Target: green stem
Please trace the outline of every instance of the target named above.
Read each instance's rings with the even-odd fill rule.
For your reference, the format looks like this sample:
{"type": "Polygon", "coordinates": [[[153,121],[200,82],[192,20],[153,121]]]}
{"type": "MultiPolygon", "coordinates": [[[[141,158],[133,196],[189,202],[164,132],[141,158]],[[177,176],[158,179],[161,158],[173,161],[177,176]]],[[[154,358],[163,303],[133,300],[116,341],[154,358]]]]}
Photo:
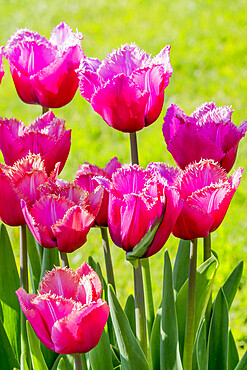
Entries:
{"type": "Polygon", "coordinates": [[[69,263],[68,259],[67,254],[66,252],[60,252],[60,256],[63,269],[65,267],[69,268],[69,263]]]}
{"type": "Polygon", "coordinates": [[[196,287],[196,276],[197,254],[197,239],[195,239],[190,241],[190,267],[189,271],[188,294],[187,312],[186,321],[185,338],[184,347],[183,360],[184,370],[192,370],[192,356],[194,344],[194,338],[195,316],[195,309],[196,287]]]}
{"type": "Polygon", "coordinates": [[[146,356],[147,354],[147,343],[146,322],[145,307],[144,296],[143,281],[142,276],[142,272],[140,260],[138,260],[138,266],[137,268],[133,268],[134,276],[134,280],[135,302],[135,306],[136,328],[136,336],[143,351],[146,356]]]}
{"type": "MultiPolygon", "coordinates": [[[[75,365],[75,369],[78,370],[83,370],[82,361],[81,354],[77,353],[75,354],[74,355],[75,365]]],[[[84,368],[87,369],[87,368],[88,367],[84,368]]]]}
{"type": "Polygon", "coordinates": [[[42,107],[42,114],[43,114],[49,111],[49,108],[47,107],[42,107]]]}
{"type": "Polygon", "coordinates": [[[100,230],[101,230],[102,242],[104,253],[105,262],[107,277],[108,284],[111,284],[115,292],[116,292],[114,276],[112,262],[109,244],[107,229],[106,227],[101,227],[100,230]]]}
{"type": "Polygon", "coordinates": [[[211,234],[208,235],[208,236],[204,238],[204,261],[205,261],[211,257],[211,234]]]}
{"type": "Polygon", "coordinates": [[[149,339],[150,341],[152,327],[153,325],[155,315],[154,314],[154,307],[152,289],[151,275],[150,273],[149,258],[145,258],[141,260],[142,269],[143,269],[144,290],[145,301],[146,307],[147,326],[149,339]]]}
{"type": "Polygon", "coordinates": [[[130,133],[130,137],[131,153],[131,159],[132,165],[135,164],[139,164],[138,153],[137,145],[137,141],[136,132],[132,133],[130,133]]]}

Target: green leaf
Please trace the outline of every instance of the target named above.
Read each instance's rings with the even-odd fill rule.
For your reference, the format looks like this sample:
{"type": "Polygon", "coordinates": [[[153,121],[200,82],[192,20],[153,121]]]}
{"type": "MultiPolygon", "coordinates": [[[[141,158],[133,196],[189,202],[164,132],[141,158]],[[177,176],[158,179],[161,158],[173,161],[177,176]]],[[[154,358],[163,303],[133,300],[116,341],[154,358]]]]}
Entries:
{"type": "Polygon", "coordinates": [[[172,270],[170,258],[167,250],[165,251],[164,266],[163,289],[162,305],[161,322],[160,351],[160,366],[162,370],[182,369],[182,365],[180,356],[179,351],[178,332],[176,310],[175,306],[174,293],[173,283],[172,278],[172,270]]]}
{"type": "Polygon", "coordinates": [[[27,227],[27,247],[29,260],[30,264],[30,277],[31,275],[33,293],[36,293],[38,289],[40,280],[41,270],[41,266],[39,253],[37,247],[37,245],[33,236],[27,227]]]}
{"type": "Polygon", "coordinates": [[[66,366],[65,361],[63,357],[62,356],[58,364],[57,369],[58,370],[66,370],[66,366]]]}
{"type": "Polygon", "coordinates": [[[124,311],[127,317],[131,328],[134,334],[135,336],[136,334],[136,327],[135,310],[135,300],[133,295],[131,294],[130,294],[127,299],[125,306],[124,311]]]}
{"type": "Polygon", "coordinates": [[[74,370],[74,359],[73,355],[58,355],[58,356],[53,365],[51,369],[52,370],[58,370],[59,362],[60,364],[61,359],[63,359],[65,364],[65,369],[68,370],[74,370]]]}
{"type": "Polygon", "coordinates": [[[205,320],[203,320],[198,331],[198,333],[195,345],[195,349],[197,362],[198,366],[198,370],[204,370],[208,369],[207,347],[206,329],[206,325],[205,320]]]}
{"type": "Polygon", "coordinates": [[[229,310],[236,294],[239,285],[243,270],[243,261],[240,261],[238,265],[236,267],[232,272],[222,287],[228,304],[229,310]]]}
{"type": "Polygon", "coordinates": [[[210,370],[228,370],[228,326],[229,322],[228,315],[228,307],[226,299],[222,288],[220,288],[213,305],[213,310],[212,315],[209,332],[208,347],[208,358],[209,364],[208,366],[210,370]]]}
{"type": "Polygon", "coordinates": [[[152,226],[139,242],[133,249],[131,252],[126,253],[126,260],[128,261],[136,268],[138,263],[138,259],[146,255],[158,229],[163,220],[164,216],[164,211],[163,211],[161,216],[156,219],[152,226]]]}
{"type": "Polygon", "coordinates": [[[53,365],[55,361],[59,354],[49,349],[41,342],[40,343],[40,347],[44,358],[46,362],[48,368],[50,369],[53,365]]]}
{"type": "Polygon", "coordinates": [[[111,345],[110,344],[112,357],[113,366],[114,368],[119,365],[121,365],[120,358],[120,353],[118,348],[111,345]]]}
{"type": "Polygon", "coordinates": [[[17,360],[14,352],[11,345],[3,325],[2,321],[0,319],[0,336],[1,340],[0,351],[0,369],[3,370],[9,370],[14,368],[15,367],[19,368],[19,364],[17,360]]]}
{"type": "Polygon", "coordinates": [[[0,297],[2,308],[3,325],[16,357],[19,360],[21,351],[20,339],[20,335],[16,335],[20,332],[20,308],[18,300],[15,292],[20,286],[20,281],[11,244],[9,238],[6,228],[3,223],[0,227],[0,297]]]}
{"type": "Polygon", "coordinates": [[[116,297],[113,289],[109,284],[108,291],[108,296],[111,316],[114,327],[120,353],[122,370],[137,370],[141,369],[143,370],[150,369],[147,360],[136,339],[131,329],[129,322],[116,297]]]}
{"type": "Polygon", "coordinates": [[[41,270],[40,280],[41,280],[45,272],[46,271],[48,270],[49,271],[53,269],[55,265],[56,266],[60,266],[60,264],[58,250],[57,248],[44,248],[43,255],[41,270]]]}
{"type": "Polygon", "coordinates": [[[177,253],[173,270],[173,281],[174,285],[175,295],[177,295],[180,289],[188,278],[189,274],[190,256],[190,241],[188,240],[183,240],[181,239],[179,243],[179,247],[177,253]]]}
{"type": "Polygon", "coordinates": [[[32,364],[34,369],[37,370],[48,370],[48,369],[40,347],[40,343],[29,322],[27,321],[26,323],[29,345],[31,353],[32,364]]]}
{"type": "Polygon", "coordinates": [[[22,352],[21,355],[20,361],[21,367],[20,365],[20,370],[29,370],[28,364],[27,363],[26,354],[22,352]]]}
{"type": "Polygon", "coordinates": [[[237,365],[234,370],[246,370],[247,366],[247,351],[246,351],[243,356],[239,363],[237,365]]]}
{"type": "Polygon", "coordinates": [[[229,334],[228,351],[228,370],[234,370],[239,361],[238,351],[236,345],[233,335],[230,329],[229,330],[229,334]]]}
{"type": "MultiPolygon", "coordinates": [[[[215,275],[218,266],[218,262],[214,256],[212,256],[200,266],[198,267],[196,275],[196,296],[195,319],[195,335],[203,318],[207,305],[210,296],[215,275]]],[[[178,324],[179,338],[180,354],[182,359],[183,353],[184,342],[186,319],[187,304],[188,292],[188,278],[182,287],[179,292],[176,299],[176,305],[178,324]]]]}
{"type": "Polygon", "coordinates": [[[152,367],[153,370],[159,370],[160,368],[160,343],[161,323],[161,316],[162,310],[160,307],[157,311],[154,321],[151,333],[150,346],[151,355],[152,367]]]}
{"type": "Polygon", "coordinates": [[[92,349],[89,353],[89,357],[91,365],[94,370],[113,370],[113,366],[112,357],[109,338],[105,331],[106,330],[103,330],[102,335],[99,342],[97,346],[92,349]]]}

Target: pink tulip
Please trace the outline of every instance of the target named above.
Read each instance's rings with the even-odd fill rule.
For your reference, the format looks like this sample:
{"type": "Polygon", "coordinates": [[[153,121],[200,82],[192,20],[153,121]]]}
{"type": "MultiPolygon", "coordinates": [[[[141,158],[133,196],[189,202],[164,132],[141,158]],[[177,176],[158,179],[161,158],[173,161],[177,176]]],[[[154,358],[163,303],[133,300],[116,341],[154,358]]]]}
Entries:
{"type": "Polygon", "coordinates": [[[38,294],[28,294],[23,288],[19,288],[16,292],[21,308],[41,342],[47,347],[55,352],[63,354],[84,353],[89,351],[97,345],[109,315],[109,308],[106,302],[100,298],[102,289],[100,280],[98,276],[88,264],[85,262],[75,271],[69,268],[63,268],[57,267],[50,271],[46,272],[42,280],[38,294]]]}
{"type": "Polygon", "coordinates": [[[233,196],[239,185],[243,170],[244,169],[240,168],[234,172],[233,176],[228,179],[226,171],[220,167],[217,163],[212,160],[201,160],[200,162],[188,165],[174,181],[174,186],[179,190],[181,198],[184,201],[182,210],[177,220],[173,229],[173,234],[179,238],[190,240],[200,237],[207,237],[209,234],[217,229],[223,220],[233,196]]]}
{"type": "Polygon", "coordinates": [[[161,223],[153,239],[147,249],[141,257],[148,257],[158,252],[163,246],[167,240],[172,230],[181,209],[181,206],[178,191],[169,186],[167,181],[163,178],[154,170],[145,170],[136,165],[126,165],[122,168],[117,170],[112,177],[112,185],[110,189],[109,196],[108,224],[111,237],[114,243],[128,252],[132,251],[135,246],[139,243],[144,236],[157,221],[161,223]]]}
{"type": "Polygon", "coordinates": [[[78,87],[78,77],[75,70],[79,67],[81,59],[85,57],[81,45],[81,41],[82,37],[81,33],[74,33],[70,27],[63,22],[53,29],[50,39],[48,40],[36,32],[25,29],[20,29],[10,37],[6,46],[4,55],[9,62],[11,72],[16,89],[19,96],[25,103],[32,104],[39,104],[44,107],[56,108],[61,107],[69,103],[73,98],[78,87]]]}
{"type": "Polygon", "coordinates": [[[141,51],[137,45],[133,44],[126,44],[115,50],[110,54],[101,62],[97,59],[87,58],[82,61],[79,70],[79,87],[81,95],[90,102],[93,108],[105,121],[108,125],[122,132],[133,132],[138,131],[156,121],[161,112],[164,100],[164,90],[168,86],[170,78],[172,74],[172,69],[169,56],[170,46],[163,48],[157,56],[153,58],[142,50],[141,51]]]}
{"type": "Polygon", "coordinates": [[[0,84],[4,75],[3,64],[2,58],[3,54],[3,51],[4,47],[2,47],[4,46],[0,47],[0,84]]]}
{"type": "MultiPolygon", "coordinates": [[[[13,226],[23,225],[26,223],[22,213],[21,204],[21,199],[24,199],[29,206],[39,199],[41,194],[39,188],[40,185],[48,181],[48,175],[45,170],[44,161],[42,161],[40,155],[34,155],[30,154],[18,161],[11,167],[4,164],[0,163],[0,219],[8,225],[13,226]]],[[[58,167],[57,165],[55,172],[51,174],[51,177],[56,177],[58,173],[58,167]]]]}
{"type": "MultiPolygon", "coordinates": [[[[122,166],[116,157],[110,160],[103,169],[95,165],[91,165],[90,163],[86,162],[82,165],[78,167],[76,174],[76,179],[75,177],[74,183],[79,186],[86,191],[91,192],[102,183],[102,179],[111,180],[112,175],[116,170],[122,166]]],[[[95,224],[99,226],[107,226],[108,202],[109,200],[108,191],[104,190],[102,202],[100,210],[97,217],[96,216],[95,224]]]]}
{"type": "Polygon", "coordinates": [[[49,111],[37,119],[27,127],[22,122],[15,119],[8,119],[0,118],[0,148],[3,154],[4,158],[6,164],[11,166],[15,162],[25,156],[30,152],[36,154],[40,154],[45,163],[46,170],[49,174],[54,168],[56,163],[60,161],[60,173],[62,170],[69,154],[71,143],[71,130],[65,130],[65,121],[55,117],[53,112],[49,111]]]}
{"type": "Polygon", "coordinates": [[[46,188],[42,197],[30,207],[26,203],[23,199],[22,204],[22,209],[25,220],[30,230],[36,239],[43,247],[50,248],[58,247],[58,251],[70,253],[77,249],[85,243],[87,239],[87,235],[97,216],[101,205],[103,194],[103,189],[99,186],[94,192],[90,194],[71,184],[57,187],[51,195],[46,188]]]}
{"type": "Polygon", "coordinates": [[[228,106],[218,107],[212,102],[210,103],[205,103],[198,107],[190,116],[186,116],[182,110],[177,106],[172,104],[169,108],[164,119],[163,132],[167,147],[180,168],[184,169],[188,164],[203,159],[212,159],[218,162],[229,173],[235,161],[239,142],[244,135],[247,129],[247,120],[237,128],[231,121],[232,110],[228,106]]]}

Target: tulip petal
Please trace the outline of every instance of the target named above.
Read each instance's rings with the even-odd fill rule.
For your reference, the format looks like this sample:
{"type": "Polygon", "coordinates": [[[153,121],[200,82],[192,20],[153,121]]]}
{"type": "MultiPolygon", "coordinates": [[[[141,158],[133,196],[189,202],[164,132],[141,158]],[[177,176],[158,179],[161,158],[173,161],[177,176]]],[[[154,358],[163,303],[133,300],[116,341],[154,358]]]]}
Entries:
{"type": "Polygon", "coordinates": [[[113,242],[113,243],[119,247],[122,247],[121,236],[120,237],[121,225],[121,208],[125,206],[125,202],[121,199],[117,197],[112,193],[109,194],[108,215],[108,226],[110,235],[113,242]]]}
{"type": "Polygon", "coordinates": [[[3,64],[2,58],[3,54],[4,46],[1,46],[0,49],[0,85],[2,80],[2,79],[4,75],[3,64]]]}
{"type": "Polygon", "coordinates": [[[62,354],[85,353],[89,351],[97,345],[108,317],[109,313],[109,308],[105,301],[99,300],[96,302],[92,303],[88,306],[85,306],[73,312],[62,320],[56,322],[52,329],[51,336],[53,342],[55,346],[55,351],[62,354]]]}
{"type": "Polygon", "coordinates": [[[75,270],[81,277],[87,277],[92,283],[94,290],[93,299],[96,300],[100,298],[102,290],[102,287],[100,279],[98,275],[97,274],[87,262],[85,262],[75,270]]]}
{"type": "Polygon", "coordinates": [[[97,91],[101,86],[103,82],[100,76],[95,72],[88,69],[82,69],[84,70],[79,70],[78,74],[79,82],[79,90],[81,95],[89,102],[91,102],[91,101],[93,94],[97,92],[97,91]]]}
{"type": "Polygon", "coordinates": [[[134,166],[126,165],[125,166],[115,172],[112,177],[113,189],[115,190],[119,197],[123,198],[124,194],[129,193],[137,194],[143,191],[144,187],[145,187],[148,174],[147,173],[144,169],[139,166],[135,165],[134,166]]]}

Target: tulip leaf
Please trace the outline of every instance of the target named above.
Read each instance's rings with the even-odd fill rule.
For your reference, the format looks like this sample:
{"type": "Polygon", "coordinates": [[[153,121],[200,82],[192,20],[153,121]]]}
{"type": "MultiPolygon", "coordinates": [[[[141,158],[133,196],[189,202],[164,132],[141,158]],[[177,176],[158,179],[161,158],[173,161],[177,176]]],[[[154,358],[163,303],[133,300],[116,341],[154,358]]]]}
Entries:
{"type": "Polygon", "coordinates": [[[132,294],[130,294],[127,299],[125,306],[124,311],[127,317],[131,328],[135,336],[136,334],[136,327],[135,310],[135,300],[132,294]]]}
{"type": "Polygon", "coordinates": [[[228,326],[229,322],[228,315],[228,305],[222,288],[220,288],[213,305],[213,310],[212,315],[209,332],[208,345],[208,362],[209,360],[208,368],[211,370],[228,370],[228,326]]]}
{"type": "Polygon", "coordinates": [[[29,368],[27,362],[26,354],[23,352],[21,353],[20,364],[20,370],[29,370],[29,368]]]}
{"type": "Polygon", "coordinates": [[[178,332],[177,320],[175,303],[174,294],[173,282],[172,277],[172,268],[170,258],[167,250],[166,249],[164,260],[163,292],[162,303],[161,324],[160,347],[160,366],[161,370],[182,369],[182,364],[179,351],[178,332]]]}
{"type": "Polygon", "coordinates": [[[119,348],[113,347],[115,346],[110,345],[112,357],[113,366],[114,368],[118,366],[119,365],[121,365],[120,358],[120,353],[118,349],[119,348]]]}
{"type": "Polygon", "coordinates": [[[127,253],[126,254],[126,260],[130,262],[136,269],[138,265],[138,259],[146,255],[158,229],[163,220],[164,215],[164,211],[161,216],[161,217],[157,218],[157,219],[140,241],[133,249],[133,250],[127,253]]]}
{"type": "Polygon", "coordinates": [[[65,364],[65,369],[68,370],[74,370],[74,357],[71,355],[61,355],[60,353],[56,359],[51,369],[52,370],[58,370],[58,367],[60,363],[61,359],[63,359],[65,364]]]}
{"type": "Polygon", "coordinates": [[[57,370],[66,370],[66,366],[65,361],[63,357],[61,357],[57,367],[57,370]]]}
{"type": "Polygon", "coordinates": [[[31,233],[27,227],[27,247],[29,260],[30,264],[30,274],[32,283],[32,287],[33,293],[36,293],[38,289],[40,280],[41,270],[41,266],[39,253],[37,247],[36,241],[31,233]]]}
{"type": "Polygon", "coordinates": [[[227,300],[229,310],[236,294],[239,285],[243,270],[243,261],[240,261],[238,265],[236,267],[232,272],[224,284],[222,288],[223,288],[224,293],[227,300]]]}
{"type": "Polygon", "coordinates": [[[246,351],[243,356],[239,363],[237,365],[234,370],[246,370],[247,366],[247,351],[246,351]]]}
{"type": "Polygon", "coordinates": [[[180,289],[185,282],[188,278],[189,274],[190,256],[190,241],[181,239],[179,243],[179,247],[177,252],[174,266],[173,271],[173,281],[175,293],[175,295],[177,295],[180,289]]]}
{"type": "Polygon", "coordinates": [[[108,291],[108,296],[111,316],[116,335],[118,346],[120,351],[121,365],[122,370],[140,370],[138,369],[146,370],[150,369],[147,361],[145,356],[136,339],[132,331],[128,320],[115,295],[113,288],[109,284],[108,291]]]}
{"type": "Polygon", "coordinates": [[[19,368],[19,365],[12,347],[9,340],[1,319],[0,320],[0,336],[1,340],[0,351],[0,369],[3,370],[7,370],[12,369],[15,367],[19,368]]]}
{"type": "Polygon", "coordinates": [[[15,354],[16,358],[20,358],[21,349],[20,342],[20,336],[15,334],[20,332],[20,308],[18,300],[15,292],[20,286],[20,281],[11,244],[9,238],[6,228],[3,223],[0,227],[0,292],[1,310],[3,325],[5,329],[7,335],[15,354]]]}
{"type": "Polygon", "coordinates": [[[239,361],[239,359],[237,347],[231,330],[229,330],[229,334],[228,351],[228,370],[234,370],[239,361]]]}
{"type": "Polygon", "coordinates": [[[44,248],[42,261],[41,270],[40,281],[47,270],[51,270],[55,267],[53,266],[60,266],[60,264],[58,250],[57,248],[44,248]]]}
{"type": "Polygon", "coordinates": [[[203,319],[199,328],[194,349],[193,356],[195,355],[196,359],[196,363],[197,365],[195,368],[193,365],[193,369],[204,370],[208,369],[207,347],[206,328],[206,324],[205,319],[203,319]]]}
{"type": "Polygon", "coordinates": [[[161,316],[162,310],[163,309],[159,308],[156,314],[152,328],[150,342],[151,359],[152,363],[152,369],[155,370],[160,370],[160,343],[161,323],[161,316]]]}
{"type": "Polygon", "coordinates": [[[89,353],[90,364],[94,370],[113,370],[113,366],[112,357],[109,338],[105,331],[106,330],[103,330],[102,335],[99,342],[96,347],[93,348],[89,353]]]}
{"type": "MultiPolygon", "coordinates": [[[[215,275],[218,265],[216,258],[212,256],[200,266],[198,268],[196,274],[196,296],[195,319],[195,335],[199,327],[200,323],[203,318],[211,293],[213,283],[215,275]]],[[[182,359],[183,353],[184,342],[186,319],[186,312],[188,292],[188,278],[182,287],[179,292],[176,299],[176,305],[178,324],[179,338],[180,354],[182,359]]]]}
{"type": "Polygon", "coordinates": [[[46,362],[48,368],[50,369],[54,363],[58,355],[57,353],[49,349],[41,342],[40,343],[40,347],[44,358],[46,362]]]}
{"type": "Polygon", "coordinates": [[[37,337],[29,322],[27,321],[26,323],[29,345],[31,353],[32,364],[34,369],[37,370],[48,370],[48,369],[40,347],[40,342],[37,337]]]}

